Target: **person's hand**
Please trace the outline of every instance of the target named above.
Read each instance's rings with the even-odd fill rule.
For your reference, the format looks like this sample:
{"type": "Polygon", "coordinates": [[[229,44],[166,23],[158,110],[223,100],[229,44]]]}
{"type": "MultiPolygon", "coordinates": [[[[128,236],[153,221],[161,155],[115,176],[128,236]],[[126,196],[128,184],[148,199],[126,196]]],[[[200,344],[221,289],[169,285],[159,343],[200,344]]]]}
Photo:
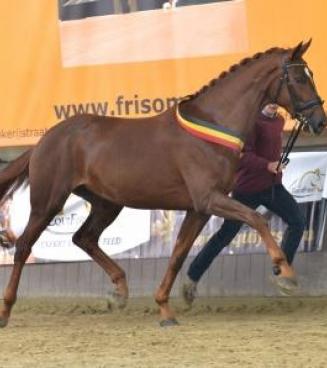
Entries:
{"type": "Polygon", "coordinates": [[[279,172],[283,172],[282,171],[285,167],[285,165],[281,164],[278,169],[278,172],[277,172],[278,161],[274,161],[276,162],[269,162],[267,166],[267,170],[272,173],[275,174],[277,174],[279,172]]]}

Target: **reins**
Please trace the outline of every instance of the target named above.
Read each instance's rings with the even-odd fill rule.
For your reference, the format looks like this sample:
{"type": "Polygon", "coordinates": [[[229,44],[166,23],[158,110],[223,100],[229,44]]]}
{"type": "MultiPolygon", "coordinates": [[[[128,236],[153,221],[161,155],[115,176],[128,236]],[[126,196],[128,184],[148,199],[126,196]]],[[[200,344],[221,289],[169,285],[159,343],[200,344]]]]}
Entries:
{"type": "Polygon", "coordinates": [[[300,120],[296,120],[296,123],[293,128],[289,136],[278,163],[276,170],[278,173],[278,171],[281,166],[281,165],[285,166],[289,163],[289,159],[288,157],[293,148],[294,145],[298,137],[300,132],[305,124],[304,122],[300,120]]]}
{"type": "Polygon", "coordinates": [[[288,156],[292,150],[301,130],[305,124],[306,123],[302,120],[296,120],[296,123],[293,128],[289,136],[286,144],[281,155],[277,165],[276,172],[274,175],[273,181],[272,192],[272,201],[274,201],[275,197],[275,185],[278,172],[280,167],[282,166],[286,167],[289,162],[290,161],[288,156]]]}

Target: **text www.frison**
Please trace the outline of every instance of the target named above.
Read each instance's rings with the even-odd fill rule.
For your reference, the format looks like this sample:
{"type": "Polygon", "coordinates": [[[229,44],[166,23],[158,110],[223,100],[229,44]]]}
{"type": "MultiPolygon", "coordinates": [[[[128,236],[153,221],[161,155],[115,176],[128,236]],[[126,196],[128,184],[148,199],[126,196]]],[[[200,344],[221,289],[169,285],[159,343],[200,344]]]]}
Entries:
{"type": "Polygon", "coordinates": [[[112,105],[108,102],[95,102],[72,104],[58,105],[54,105],[54,111],[57,119],[62,120],[74,115],[87,113],[92,114],[114,116],[143,115],[160,113],[176,104],[181,99],[176,97],[160,98],[141,98],[137,95],[134,95],[132,99],[125,98],[122,94],[117,97],[112,105]]]}

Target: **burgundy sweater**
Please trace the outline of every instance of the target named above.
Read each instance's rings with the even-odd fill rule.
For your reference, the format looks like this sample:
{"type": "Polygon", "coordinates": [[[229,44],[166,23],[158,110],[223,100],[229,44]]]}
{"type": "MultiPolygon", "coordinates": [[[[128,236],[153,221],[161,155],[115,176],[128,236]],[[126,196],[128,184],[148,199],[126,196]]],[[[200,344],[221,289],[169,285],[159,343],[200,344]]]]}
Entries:
{"type": "Polygon", "coordinates": [[[277,176],[268,171],[267,164],[270,162],[278,161],[280,157],[282,149],[282,135],[284,124],[284,120],[280,115],[270,118],[262,114],[260,114],[257,119],[254,129],[248,138],[243,149],[243,155],[240,162],[240,166],[236,178],[236,182],[234,188],[234,192],[245,194],[258,192],[269,188],[274,184],[280,184],[282,176],[281,172],[277,176]]]}

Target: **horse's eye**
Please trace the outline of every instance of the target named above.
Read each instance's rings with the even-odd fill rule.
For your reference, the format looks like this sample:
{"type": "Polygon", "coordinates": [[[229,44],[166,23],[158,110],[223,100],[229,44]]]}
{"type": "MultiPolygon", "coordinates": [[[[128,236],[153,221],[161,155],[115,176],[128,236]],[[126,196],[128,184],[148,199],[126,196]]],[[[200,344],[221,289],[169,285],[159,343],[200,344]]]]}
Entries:
{"type": "Polygon", "coordinates": [[[307,80],[306,76],[302,75],[304,76],[301,76],[295,77],[295,81],[298,83],[305,84],[307,80]]]}

